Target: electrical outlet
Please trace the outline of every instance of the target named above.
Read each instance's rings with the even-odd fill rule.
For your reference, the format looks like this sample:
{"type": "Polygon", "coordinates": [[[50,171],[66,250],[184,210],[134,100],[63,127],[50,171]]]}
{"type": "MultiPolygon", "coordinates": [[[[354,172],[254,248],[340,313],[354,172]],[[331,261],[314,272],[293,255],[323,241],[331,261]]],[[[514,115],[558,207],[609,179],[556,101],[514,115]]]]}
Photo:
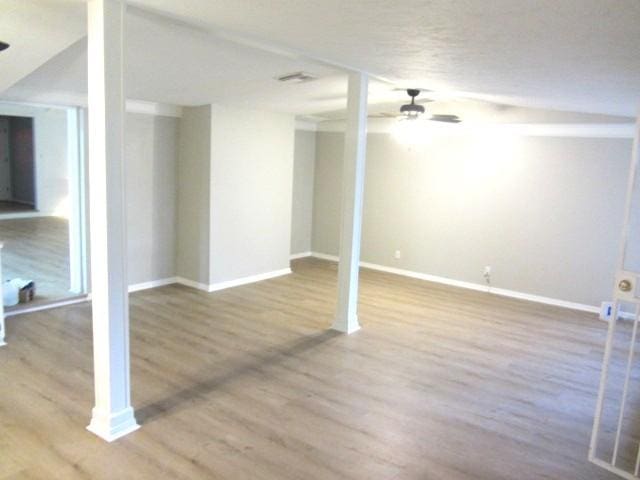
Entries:
{"type": "Polygon", "coordinates": [[[401,257],[401,252],[400,250],[396,250],[394,254],[394,258],[396,259],[400,259],[401,257]]]}

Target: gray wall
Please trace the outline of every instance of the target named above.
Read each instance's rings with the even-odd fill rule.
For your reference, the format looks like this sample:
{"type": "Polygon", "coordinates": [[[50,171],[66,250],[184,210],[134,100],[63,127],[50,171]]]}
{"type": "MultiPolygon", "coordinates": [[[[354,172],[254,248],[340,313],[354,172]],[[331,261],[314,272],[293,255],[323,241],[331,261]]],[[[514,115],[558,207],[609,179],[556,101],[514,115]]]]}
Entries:
{"type": "Polygon", "coordinates": [[[207,285],[209,284],[210,204],[210,166],[211,144],[211,106],[185,107],[180,123],[178,181],[178,208],[176,265],[178,276],[207,285]]]}
{"type": "MultiPolygon", "coordinates": [[[[128,258],[128,284],[132,285],[176,277],[177,187],[178,143],[180,119],[176,118],[143,114],[127,113],[125,120],[125,191],[127,223],[126,227],[128,258]]],[[[86,202],[85,221],[90,229],[89,211],[88,178],[85,178],[86,202]]],[[[88,140],[85,136],[85,171],[88,176],[88,140]]],[[[91,291],[91,271],[88,262],[87,269],[88,291],[91,291]]],[[[92,255],[88,229],[86,245],[88,258],[92,255]]],[[[82,114],[87,122],[87,113],[85,108],[82,114]]]]}
{"type": "MultiPolygon", "coordinates": [[[[592,305],[610,297],[622,221],[626,182],[631,150],[631,140],[516,136],[474,136],[437,137],[425,146],[407,149],[387,134],[369,134],[363,227],[362,261],[476,283],[483,283],[484,265],[492,266],[492,284],[497,287],[592,305]],[[394,259],[394,250],[401,250],[401,259],[394,259]]],[[[315,252],[337,254],[339,239],[340,187],[343,135],[338,133],[317,133],[312,247],[315,252]]]]}
{"type": "Polygon", "coordinates": [[[134,284],[176,276],[175,256],[176,252],[176,230],[178,133],[179,119],[170,117],[154,116],[128,113],[126,117],[125,148],[125,161],[128,253],[128,284],[134,284]]]}
{"type": "Polygon", "coordinates": [[[211,220],[210,283],[229,281],[288,268],[290,255],[294,141],[294,116],[261,111],[226,107],[213,105],[211,120],[211,220]]]}
{"type": "Polygon", "coordinates": [[[303,253],[311,251],[312,223],[314,180],[316,141],[316,136],[315,132],[296,130],[295,135],[295,146],[293,175],[291,249],[291,254],[303,253]]]}

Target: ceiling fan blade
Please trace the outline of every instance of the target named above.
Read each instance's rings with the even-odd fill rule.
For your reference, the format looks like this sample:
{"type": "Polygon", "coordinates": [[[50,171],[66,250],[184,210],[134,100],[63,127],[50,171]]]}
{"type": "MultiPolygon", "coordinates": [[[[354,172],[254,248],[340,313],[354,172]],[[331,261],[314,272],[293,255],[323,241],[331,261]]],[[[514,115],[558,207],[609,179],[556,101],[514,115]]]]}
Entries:
{"type": "Polygon", "coordinates": [[[433,114],[429,120],[447,123],[460,123],[461,119],[456,115],[442,114],[433,114]]]}
{"type": "Polygon", "coordinates": [[[418,90],[420,91],[420,95],[427,94],[431,92],[433,92],[433,90],[424,88],[404,87],[396,87],[391,90],[393,91],[400,92],[404,92],[406,93],[408,89],[413,89],[418,90]]]}
{"type": "Polygon", "coordinates": [[[395,118],[399,115],[387,112],[382,112],[380,113],[373,113],[368,115],[368,118],[395,118]]]}

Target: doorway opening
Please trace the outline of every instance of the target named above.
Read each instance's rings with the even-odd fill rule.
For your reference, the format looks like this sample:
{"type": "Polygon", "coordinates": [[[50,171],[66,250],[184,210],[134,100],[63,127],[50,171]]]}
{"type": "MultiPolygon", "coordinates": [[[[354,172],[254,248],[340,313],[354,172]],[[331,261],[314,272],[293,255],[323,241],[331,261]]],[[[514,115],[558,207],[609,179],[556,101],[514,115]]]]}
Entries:
{"type": "Polygon", "coordinates": [[[70,107],[0,103],[0,237],[0,242],[4,243],[1,260],[2,264],[3,290],[12,292],[3,302],[7,314],[11,315],[85,295],[87,286],[86,246],[84,113],[82,109],[70,107]]]}
{"type": "Polygon", "coordinates": [[[2,115],[0,119],[0,214],[4,214],[37,211],[37,198],[35,174],[33,118],[29,117],[2,115]]]}

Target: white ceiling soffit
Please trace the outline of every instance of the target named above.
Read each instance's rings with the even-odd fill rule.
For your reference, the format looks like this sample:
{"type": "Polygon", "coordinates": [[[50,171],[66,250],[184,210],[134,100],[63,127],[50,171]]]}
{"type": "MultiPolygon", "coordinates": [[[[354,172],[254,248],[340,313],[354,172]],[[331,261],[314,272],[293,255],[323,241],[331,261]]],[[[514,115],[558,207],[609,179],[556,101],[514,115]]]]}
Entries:
{"type": "Polygon", "coordinates": [[[83,36],[86,31],[86,8],[83,0],[0,0],[0,40],[10,44],[10,48],[0,53],[0,92],[7,89],[83,36]]]}
{"type": "Polygon", "coordinates": [[[640,3],[636,0],[385,0],[344,1],[340,0],[268,0],[213,2],[209,0],[130,0],[130,4],[154,10],[213,31],[232,32],[252,38],[252,43],[274,46],[286,51],[287,46],[315,58],[358,69],[404,84],[417,84],[432,89],[465,92],[470,96],[508,104],[620,115],[635,115],[640,98],[640,3]]]}
{"type": "MultiPolygon", "coordinates": [[[[203,30],[130,7],[127,15],[125,85],[128,98],[177,105],[199,105],[214,103],[297,114],[303,114],[342,109],[346,106],[346,74],[339,69],[280,52],[275,53],[222,38],[203,30]],[[318,80],[302,83],[277,82],[276,77],[298,71],[304,71],[316,76],[318,80]]],[[[53,58],[30,75],[2,94],[4,100],[74,105],[83,102],[87,89],[87,40],[83,38],[53,58]]],[[[392,92],[388,84],[373,81],[371,86],[372,98],[380,94],[395,97],[398,93],[392,92]]]]}

